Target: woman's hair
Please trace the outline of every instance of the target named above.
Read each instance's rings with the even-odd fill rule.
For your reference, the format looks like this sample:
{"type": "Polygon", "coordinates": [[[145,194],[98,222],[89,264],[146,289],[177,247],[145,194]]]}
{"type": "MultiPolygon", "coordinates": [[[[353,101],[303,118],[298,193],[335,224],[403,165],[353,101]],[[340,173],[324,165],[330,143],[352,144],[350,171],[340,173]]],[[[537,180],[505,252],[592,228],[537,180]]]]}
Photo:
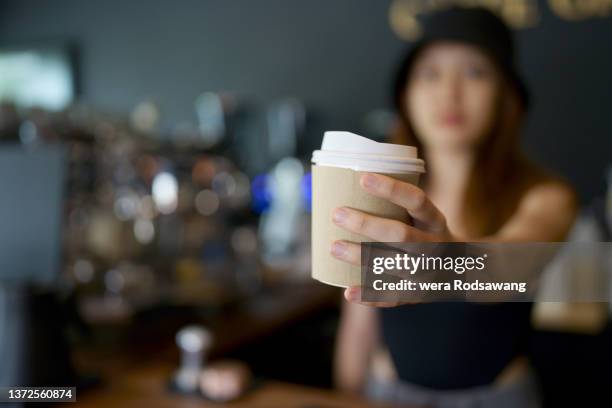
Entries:
{"type": "MultiPolygon", "coordinates": [[[[502,79],[502,89],[496,112],[496,119],[490,132],[479,146],[464,197],[462,211],[465,215],[467,208],[475,210],[479,216],[477,220],[468,220],[471,233],[480,236],[495,232],[513,211],[517,203],[520,188],[522,171],[528,163],[520,147],[520,130],[526,111],[526,107],[515,84],[498,68],[499,75],[502,79]]],[[[423,46],[399,67],[393,90],[395,106],[399,119],[391,135],[392,142],[416,146],[421,157],[427,157],[426,149],[410,122],[408,114],[406,93],[413,64],[426,46],[423,46]]],[[[427,173],[422,180],[423,185],[427,185],[427,173]]]]}

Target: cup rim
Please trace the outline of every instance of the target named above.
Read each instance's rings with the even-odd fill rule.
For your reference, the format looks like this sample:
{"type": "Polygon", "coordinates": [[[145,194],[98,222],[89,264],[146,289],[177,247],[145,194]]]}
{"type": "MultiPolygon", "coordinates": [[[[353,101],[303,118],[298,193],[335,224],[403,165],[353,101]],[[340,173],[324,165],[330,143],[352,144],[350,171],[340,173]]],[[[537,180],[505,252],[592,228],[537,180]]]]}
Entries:
{"type": "Polygon", "coordinates": [[[387,172],[394,173],[425,173],[424,160],[416,158],[375,154],[369,154],[324,150],[314,150],[310,163],[331,167],[348,168],[357,171],[387,172]]]}

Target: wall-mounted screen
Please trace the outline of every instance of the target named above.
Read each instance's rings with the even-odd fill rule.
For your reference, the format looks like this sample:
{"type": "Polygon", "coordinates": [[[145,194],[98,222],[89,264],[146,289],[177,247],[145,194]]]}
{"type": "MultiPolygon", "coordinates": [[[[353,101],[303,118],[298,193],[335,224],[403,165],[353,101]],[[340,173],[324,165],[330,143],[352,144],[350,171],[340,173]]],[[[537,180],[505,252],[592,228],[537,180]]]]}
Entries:
{"type": "Polygon", "coordinates": [[[68,48],[59,46],[37,47],[0,47],[0,101],[10,101],[23,108],[38,107],[51,110],[61,110],[73,101],[75,94],[75,84],[74,65],[68,48]]]}

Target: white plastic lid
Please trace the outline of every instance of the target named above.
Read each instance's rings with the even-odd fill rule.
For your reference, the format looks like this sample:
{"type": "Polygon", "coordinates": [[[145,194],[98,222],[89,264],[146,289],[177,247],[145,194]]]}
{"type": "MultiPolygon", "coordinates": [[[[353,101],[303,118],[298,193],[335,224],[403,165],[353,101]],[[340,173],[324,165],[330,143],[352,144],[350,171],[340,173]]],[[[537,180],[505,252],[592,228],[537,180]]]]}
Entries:
{"type": "Polygon", "coordinates": [[[357,171],[363,171],[397,173],[410,173],[414,172],[425,173],[424,161],[418,158],[417,147],[377,142],[350,132],[342,131],[325,131],[321,150],[314,150],[311,163],[324,166],[347,168],[357,171]]]}

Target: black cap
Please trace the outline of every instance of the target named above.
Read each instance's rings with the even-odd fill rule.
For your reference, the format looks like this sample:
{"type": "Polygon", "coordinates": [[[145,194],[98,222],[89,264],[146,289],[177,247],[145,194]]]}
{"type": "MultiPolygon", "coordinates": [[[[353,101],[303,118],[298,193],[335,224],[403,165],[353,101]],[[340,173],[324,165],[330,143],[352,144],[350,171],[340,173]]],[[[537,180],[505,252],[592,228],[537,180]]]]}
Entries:
{"type": "Polygon", "coordinates": [[[399,108],[403,91],[407,81],[406,77],[418,52],[427,45],[435,41],[456,41],[476,46],[480,48],[494,60],[503,72],[515,85],[525,109],[529,103],[529,92],[516,67],[515,51],[512,33],[502,19],[488,9],[479,7],[466,8],[454,6],[450,8],[435,12],[427,16],[424,21],[421,37],[411,48],[401,64],[395,80],[394,102],[399,108]]]}

